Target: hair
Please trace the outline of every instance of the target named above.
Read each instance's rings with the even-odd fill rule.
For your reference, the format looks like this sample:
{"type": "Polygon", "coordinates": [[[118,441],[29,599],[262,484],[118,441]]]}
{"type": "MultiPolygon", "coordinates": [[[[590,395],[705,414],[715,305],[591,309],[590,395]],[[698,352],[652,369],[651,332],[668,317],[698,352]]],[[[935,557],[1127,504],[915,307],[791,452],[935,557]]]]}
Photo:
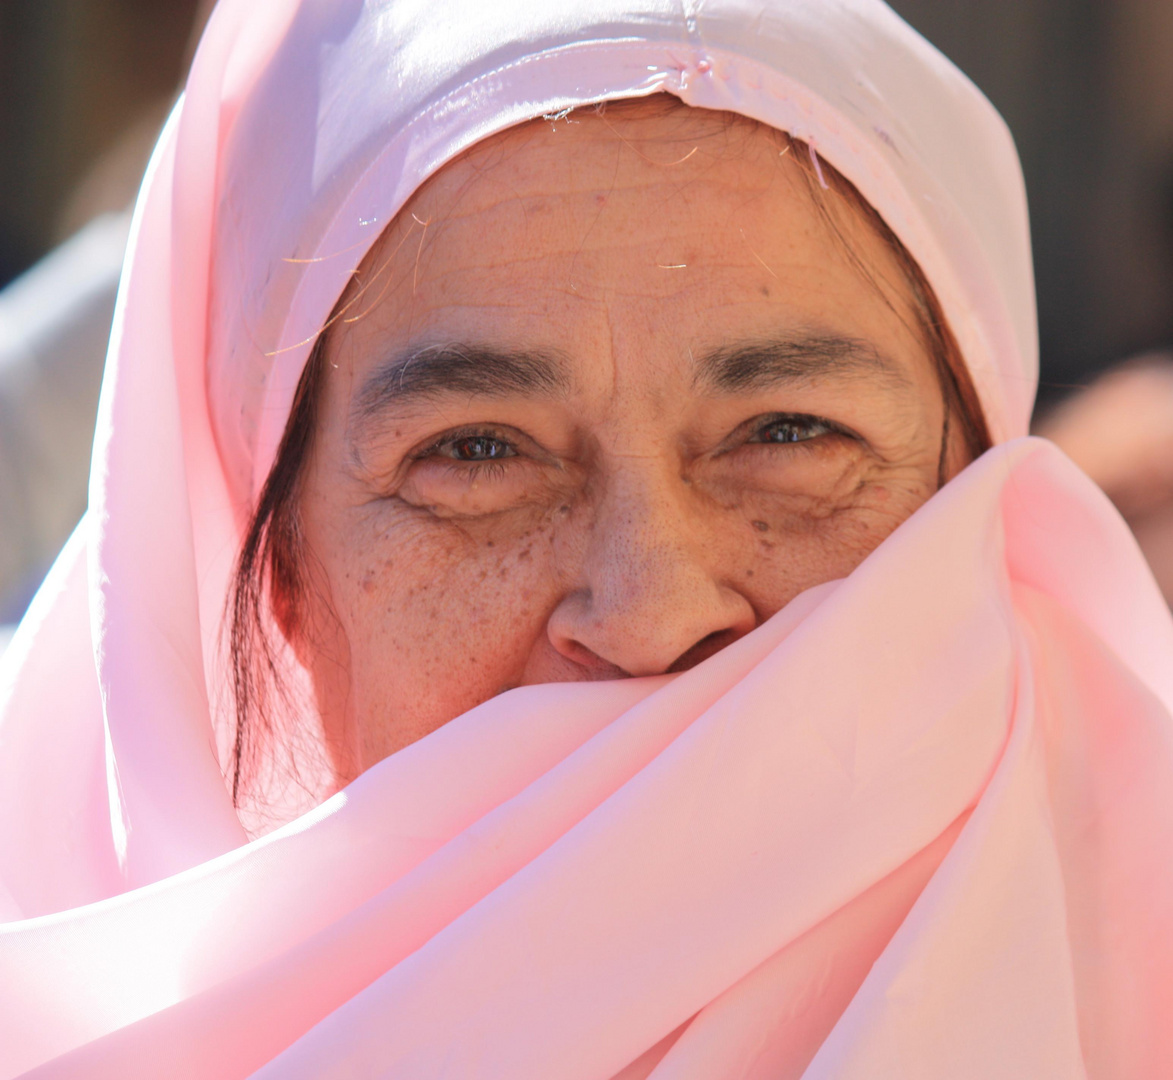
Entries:
{"type": "MultiPolygon", "coordinates": [[[[298,714],[285,678],[290,641],[305,629],[310,582],[308,553],[300,521],[300,495],[313,446],[326,367],[325,354],[329,331],[344,304],[345,296],[318,336],[302,373],[280,445],[248,526],[237,564],[226,613],[234,724],[228,769],[234,803],[239,807],[265,753],[278,742],[278,709],[287,716],[298,714]]],[[[981,406],[960,350],[935,293],[916,260],[857,188],[802,140],[734,113],[714,113],[727,133],[739,125],[753,125],[771,132],[804,178],[813,204],[853,265],[892,306],[880,282],[849,241],[825,192],[831,192],[864,222],[891,253],[913,301],[914,328],[935,363],[945,406],[945,420],[938,473],[938,487],[947,479],[946,452],[953,423],[971,459],[981,455],[991,444],[981,406]]],[[[690,108],[667,93],[648,98],[627,100],[594,107],[599,114],[633,108],[667,115],[690,108]]],[[[562,113],[543,119],[556,122],[566,116],[562,113]]]]}
{"type": "Polygon", "coordinates": [[[819,197],[819,190],[830,190],[840,197],[873,232],[893,257],[913,300],[915,324],[913,328],[922,341],[934,363],[945,404],[945,415],[938,469],[938,489],[947,479],[947,451],[952,423],[958,423],[963,446],[971,459],[975,459],[991,447],[991,439],[979,398],[958,343],[936,294],[919,264],[883,218],[851,182],[818,155],[810,144],[780,132],[780,136],[793,151],[792,155],[802,174],[818,211],[856,270],[870,282],[885,302],[892,306],[874,273],[843,234],[825,200],[819,197]]]}
{"type": "Polygon", "coordinates": [[[292,703],[283,670],[287,662],[287,650],[274,634],[278,631],[286,641],[303,623],[308,584],[306,572],[307,554],[299,512],[300,492],[314,437],[324,376],[326,332],[317,338],[298,383],[290,413],[274,462],[252,515],[239,556],[228,601],[228,639],[234,719],[229,765],[234,806],[241,806],[244,778],[255,773],[263,749],[273,743],[277,716],[272,702],[275,694],[286,707],[292,703]]]}

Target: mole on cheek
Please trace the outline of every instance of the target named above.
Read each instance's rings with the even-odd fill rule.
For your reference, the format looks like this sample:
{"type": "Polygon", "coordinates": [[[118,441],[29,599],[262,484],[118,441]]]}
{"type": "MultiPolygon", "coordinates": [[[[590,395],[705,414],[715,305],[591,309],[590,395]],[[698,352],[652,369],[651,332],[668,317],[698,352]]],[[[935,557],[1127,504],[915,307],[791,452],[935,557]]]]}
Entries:
{"type": "Polygon", "coordinates": [[[372,567],[367,570],[364,574],[361,581],[361,588],[365,593],[370,594],[376,590],[380,575],[380,569],[372,567]]]}

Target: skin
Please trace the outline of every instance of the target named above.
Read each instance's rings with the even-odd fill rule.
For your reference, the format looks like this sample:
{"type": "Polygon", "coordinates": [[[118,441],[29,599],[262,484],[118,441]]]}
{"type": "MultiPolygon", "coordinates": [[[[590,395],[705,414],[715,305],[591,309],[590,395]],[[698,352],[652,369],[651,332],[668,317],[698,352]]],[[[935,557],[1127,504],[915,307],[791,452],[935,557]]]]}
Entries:
{"type": "Polygon", "coordinates": [[[538,682],[646,676],[688,668],[748,632],[813,585],[845,576],[967,460],[947,431],[943,389],[913,314],[912,294],[890,250],[845,199],[812,185],[784,136],[748,122],[649,102],[524,125],[480,144],[424,185],[367,257],[327,336],[325,384],[299,506],[313,586],[298,625],[286,628],[313,680],[339,783],[505,689],[538,682]]]}

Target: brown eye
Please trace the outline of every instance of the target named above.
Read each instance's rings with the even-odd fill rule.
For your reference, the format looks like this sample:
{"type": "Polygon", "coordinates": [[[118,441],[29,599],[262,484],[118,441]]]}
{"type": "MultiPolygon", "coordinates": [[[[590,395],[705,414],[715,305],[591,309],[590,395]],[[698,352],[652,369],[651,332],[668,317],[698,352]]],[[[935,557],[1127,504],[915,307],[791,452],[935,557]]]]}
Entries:
{"type": "Polygon", "coordinates": [[[833,432],[834,428],[815,417],[797,415],[774,419],[757,429],[748,441],[754,443],[786,444],[803,442],[833,432]]]}
{"type": "Polygon", "coordinates": [[[452,439],[438,448],[443,455],[462,462],[479,462],[499,460],[506,457],[516,456],[517,452],[509,443],[502,439],[493,436],[481,434],[473,434],[452,439]]]}

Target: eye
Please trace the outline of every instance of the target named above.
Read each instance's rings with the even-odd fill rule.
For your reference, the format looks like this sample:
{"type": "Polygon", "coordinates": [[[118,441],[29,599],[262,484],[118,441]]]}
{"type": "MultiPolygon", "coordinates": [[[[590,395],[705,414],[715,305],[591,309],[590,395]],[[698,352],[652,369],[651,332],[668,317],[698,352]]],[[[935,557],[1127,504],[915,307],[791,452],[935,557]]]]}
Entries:
{"type": "Polygon", "coordinates": [[[781,444],[790,444],[804,442],[828,434],[837,433],[839,429],[816,417],[807,415],[788,415],[769,419],[755,429],[746,441],[752,443],[781,444]]]}
{"type": "Polygon", "coordinates": [[[440,456],[449,458],[459,462],[474,463],[496,461],[509,457],[517,456],[517,450],[507,441],[497,436],[484,433],[471,433],[454,437],[436,445],[433,452],[440,456]]]}
{"type": "Polygon", "coordinates": [[[522,429],[485,422],[449,429],[437,435],[414,451],[397,487],[386,494],[441,517],[473,518],[560,500],[565,503],[573,478],[562,466],[562,462],[522,429]]]}

